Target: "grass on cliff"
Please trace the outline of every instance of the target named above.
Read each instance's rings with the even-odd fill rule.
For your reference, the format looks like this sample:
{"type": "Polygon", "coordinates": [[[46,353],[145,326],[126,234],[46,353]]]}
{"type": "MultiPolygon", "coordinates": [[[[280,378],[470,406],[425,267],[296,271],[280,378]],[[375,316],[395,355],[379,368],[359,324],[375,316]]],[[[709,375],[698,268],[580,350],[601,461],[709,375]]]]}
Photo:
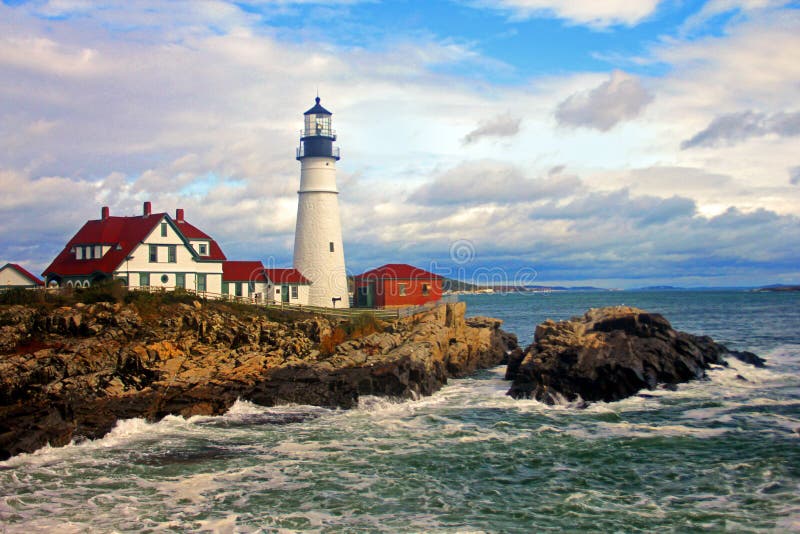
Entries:
{"type": "Polygon", "coordinates": [[[207,299],[181,289],[154,292],[130,291],[121,281],[113,280],[94,284],[87,288],[61,288],[57,290],[32,290],[21,288],[15,288],[0,292],[0,305],[23,305],[46,310],[50,310],[64,306],[73,306],[78,303],[89,304],[104,302],[134,305],[144,320],[155,320],[162,316],[167,308],[176,304],[192,305],[198,300],[204,307],[239,316],[258,316],[265,317],[272,321],[285,324],[308,318],[307,313],[290,310],[267,309],[262,307],[236,302],[207,299]]]}

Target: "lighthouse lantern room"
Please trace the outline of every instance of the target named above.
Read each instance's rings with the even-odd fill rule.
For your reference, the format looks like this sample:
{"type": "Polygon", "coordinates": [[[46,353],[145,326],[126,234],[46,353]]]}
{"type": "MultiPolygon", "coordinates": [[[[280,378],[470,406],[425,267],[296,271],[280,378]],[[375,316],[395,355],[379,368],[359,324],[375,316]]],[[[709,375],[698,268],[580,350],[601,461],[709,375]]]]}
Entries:
{"type": "Polygon", "coordinates": [[[301,172],[294,250],[294,267],[311,281],[309,304],[316,306],[343,308],[349,307],[349,299],[339,211],[335,163],[340,159],[338,147],[332,145],[337,136],[332,128],[331,113],[320,105],[320,97],[316,97],[316,105],[304,113],[304,125],[296,155],[301,164],[301,172]]]}

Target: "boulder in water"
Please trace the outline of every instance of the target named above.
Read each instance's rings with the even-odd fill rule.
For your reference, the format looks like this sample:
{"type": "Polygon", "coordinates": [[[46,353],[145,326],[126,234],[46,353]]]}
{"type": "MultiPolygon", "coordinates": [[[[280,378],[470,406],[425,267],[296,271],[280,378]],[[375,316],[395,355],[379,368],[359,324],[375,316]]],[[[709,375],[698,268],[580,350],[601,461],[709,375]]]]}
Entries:
{"type": "Polygon", "coordinates": [[[706,336],[697,336],[674,330],[669,322],[661,315],[630,307],[617,306],[589,310],[584,316],[558,322],[549,320],[537,326],[534,341],[524,352],[513,353],[509,358],[507,379],[514,380],[508,394],[515,398],[533,398],[549,404],[580,401],[616,401],[635,394],[642,389],[653,389],[660,384],[672,385],[690,380],[706,378],[705,371],[713,364],[727,366],[725,356],[731,355],[744,360],[749,359],[755,365],[763,364],[763,360],[755,355],[742,357],[706,336]]]}

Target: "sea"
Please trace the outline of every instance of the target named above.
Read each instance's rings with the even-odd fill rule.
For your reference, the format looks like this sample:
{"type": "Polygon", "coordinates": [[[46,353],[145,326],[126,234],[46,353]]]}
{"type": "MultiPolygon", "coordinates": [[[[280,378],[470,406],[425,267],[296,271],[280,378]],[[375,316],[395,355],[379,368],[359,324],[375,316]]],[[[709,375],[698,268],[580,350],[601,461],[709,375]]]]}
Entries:
{"type": "Polygon", "coordinates": [[[104,438],[20,455],[0,464],[0,532],[657,532],[800,532],[800,293],[760,293],[744,291],[623,291],[464,295],[469,314],[499,317],[524,345],[531,342],[535,325],[548,318],[565,319],[599,306],[627,304],[663,314],[677,329],[710,336],[733,349],[753,351],[768,360],[763,370],[732,360],[729,367],[711,369],[708,380],[682,384],[675,391],[657,389],[614,403],[594,403],[583,409],[510,399],[503,366],[451,381],[435,395],[414,400],[365,397],[355,410],[335,410],[299,405],[261,407],[240,399],[227,414],[216,417],[168,417],[152,424],[140,419],[122,421],[104,438]]]}

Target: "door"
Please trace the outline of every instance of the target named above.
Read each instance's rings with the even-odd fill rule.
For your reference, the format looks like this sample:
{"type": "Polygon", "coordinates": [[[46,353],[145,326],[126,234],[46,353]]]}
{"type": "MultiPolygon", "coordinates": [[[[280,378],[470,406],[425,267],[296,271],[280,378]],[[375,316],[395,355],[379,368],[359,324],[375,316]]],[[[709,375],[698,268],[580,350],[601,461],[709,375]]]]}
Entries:
{"type": "Polygon", "coordinates": [[[366,296],[366,307],[371,308],[375,308],[375,302],[376,284],[374,281],[370,281],[368,284],[366,296]]]}
{"type": "Polygon", "coordinates": [[[288,303],[289,301],[289,285],[284,283],[281,287],[281,295],[282,299],[281,299],[283,303],[288,303]]]}

